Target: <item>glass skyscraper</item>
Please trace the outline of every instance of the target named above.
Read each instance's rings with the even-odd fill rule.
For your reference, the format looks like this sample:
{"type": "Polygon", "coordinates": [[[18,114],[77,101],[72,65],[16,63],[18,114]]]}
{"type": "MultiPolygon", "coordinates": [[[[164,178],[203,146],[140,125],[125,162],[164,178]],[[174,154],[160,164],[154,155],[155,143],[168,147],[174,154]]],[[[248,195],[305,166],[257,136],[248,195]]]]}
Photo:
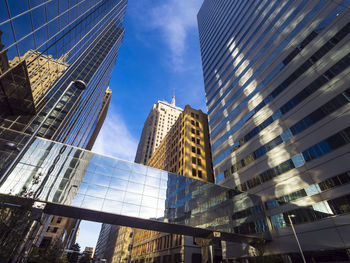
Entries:
{"type": "MultiPolygon", "coordinates": [[[[5,187],[13,175],[19,180],[24,172],[22,164],[36,142],[31,143],[14,167],[11,173],[4,173],[27,140],[27,136],[32,134],[42,125],[37,136],[75,146],[91,149],[97,131],[103,122],[99,113],[108,109],[104,106],[110,78],[124,34],[123,21],[128,0],[27,0],[0,0],[0,161],[0,186],[5,187]],[[70,84],[78,80],[87,84],[83,91],[70,84]],[[9,157],[5,152],[12,149],[9,145],[15,145],[15,149],[9,157]]],[[[86,164],[63,158],[64,146],[53,158],[45,154],[34,158],[35,169],[31,171],[32,176],[18,195],[35,199],[37,194],[44,193],[49,189],[37,188],[38,192],[27,192],[26,188],[35,182],[48,183],[50,174],[67,170],[59,163],[60,159],[66,164],[81,168],[74,176],[80,179],[86,170],[86,164]],[[51,164],[51,169],[46,173],[46,178],[42,178],[43,173],[42,166],[47,162],[51,164]]],[[[31,241],[40,244],[51,217],[47,216],[42,219],[43,227],[33,221],[29,233],[39,237],[18,245],[17,251],[25,250],[31,246],[31,241]]],[[[56,201],[67,203],[75,196],[70,189],[56,192],[56,201]]],[[[81,180],[72,188],[79,187],[81,180]]]]}
{"type": "MultiPolygon", "coordinates": [[[[350,176],[350,91],[349,87],[350,59],[350,0],[337,1],[329,0],[312,1],[300,0],[223,1],[205,0],[197,16],[211,140],[214,171],[217,183],[250,193],[261,195],[268,214],[262,223],[254,218],[254,209],[242,211],[240,222],[244,219],[247,233],[255,234],[261,232],[271,234],[272,242],[267,246],[266,254],[282,254],[294,262],[298,262],[294,255],[299,251],[290,227],[289,216],[293,216],[292,221],[300,238],[301,245],[308,259],[317,261],[322,257],[330,261],[348,260],[347,250],[350,246],[349,232],[350,192],[349,188],[350,176]],[[260,224],[266,224],[269,228],[260,228],[260,224]]],[[[242,246],[226,250],[231,252],[231,257],[251,256],[242,246]]]]}
{"type": "Polygon", "coordinates": [[[45,1],[16,1],[0,0],[1,59],[0,124],[2,128],[20,131],[30,134],[39,124],[71,81],[82,80],[87,84],[87,88],[82,92],[74,87],[70,88],[59,104],[39,132],[39,136],[81,147],[85,147],[96,125],[99,112],[102,106],[104,96],[109,80],[124,33],[122,22],[124,17],[127,0],[112,0],[96,1],[92,0],[74,1],[63,0],[45,1]]]}

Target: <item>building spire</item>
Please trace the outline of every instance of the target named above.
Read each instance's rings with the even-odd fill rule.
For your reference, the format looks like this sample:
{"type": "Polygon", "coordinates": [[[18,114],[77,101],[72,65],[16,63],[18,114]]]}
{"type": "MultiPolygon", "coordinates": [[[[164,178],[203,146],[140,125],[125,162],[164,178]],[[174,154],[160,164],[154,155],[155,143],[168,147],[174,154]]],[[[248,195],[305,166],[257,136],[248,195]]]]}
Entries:
{"type": "Polygon", "coordinates": [[[175,106],[175,89],[174,87],[173,94],[171,104],[171,105],[175,106]]]}

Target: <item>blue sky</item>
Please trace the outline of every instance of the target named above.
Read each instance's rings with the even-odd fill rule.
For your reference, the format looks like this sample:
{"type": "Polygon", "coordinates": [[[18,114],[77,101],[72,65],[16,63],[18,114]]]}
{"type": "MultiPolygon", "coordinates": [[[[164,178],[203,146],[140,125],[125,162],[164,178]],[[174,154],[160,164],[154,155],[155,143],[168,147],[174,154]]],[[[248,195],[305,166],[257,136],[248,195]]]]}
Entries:
{"type": "MultiPolygon", "coordinates": [[[[175,89],[176,105],[183,108],[187,104],[206,112],[203,80],[198,35],[196,15],[203,1],[199,0],[129,0],[126,15],[124,22],[125,28],[125,35],[123,43],[119,51],[117,62],[113,71],[110,83],[112,94],[111,104],[103,127],[96,141],[93,151],[123,159],[133,161],[136,153],[137,144],[140,137],[144,122],[153,104],[160,100],[170,101],[175,89]]],[[[101,224],[83,221],[80,228],[80,232],[77,241],[83,250],[87,246],[95,247],[101,224]]]]}

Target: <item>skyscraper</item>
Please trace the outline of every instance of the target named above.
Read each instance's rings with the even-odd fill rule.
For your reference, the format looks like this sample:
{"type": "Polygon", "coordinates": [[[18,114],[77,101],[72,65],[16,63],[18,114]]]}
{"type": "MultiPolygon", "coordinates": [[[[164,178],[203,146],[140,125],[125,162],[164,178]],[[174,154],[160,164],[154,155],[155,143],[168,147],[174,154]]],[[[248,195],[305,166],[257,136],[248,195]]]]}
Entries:
{"type": "MultiPolygon", "coordinates": [[[[135,163],[146,164],[163,139],[176,121],[183,110],[175,105],[175,96],[173,96],[171,103],[164,101],[159,101],[155,104],[153,106],[144,124],[142,131],[135,158],[135,163]]],[[[128,261],[130,259],[132,251],[133,237],[135,230],[127,227],[119,227],[118,237],[114,253],[114,260],[128,261]]]]}
{"type": "Polygon", "coordinates": [[[82,80],[88,85],[84,92],[71,87],[39,132],[39,136],[77,146],[85,147],[93,132],[103,101],[105,91],[108,86],[111,71],[115,62],[118,49],[122,41],[124,32],[122,24],[127,1],[121,0],[87,1],[74,2],[58,0],[40,3],[36,1],[29,1],[25,3],[21,1],[10,1],[1,0],[0,5],[2,11],[0,19],[1,40],[3,47],[0,52],[2,58],[6,56],[9,62],[9,67],[5,66],[0,77],[2,88],[0,96],[2,109],[0,122],[2,127],[28,133],[33,132],[71,81],[82,80]],[[35,80],[39,84],[48,84],[40,91],[44,92],[34,106],[33,96],[30,91],[35,89],[35,80]],[[57,68],[58,61],[64,61],[66,68],[57,68]]]}
{"type": "MultiPolygon", "coordinates": [[[[0,35],[1,39],[0,50],[0,129],[1,149],[6,146],[6,141],[14,142],[19,152],[28,138],[25,134],[31,135],[42,125],[37,135],[44,138],[84,148],[91,147],[94,140],[90,141],[96,134],[96,129],[103,121],[107,109],[105,92],[108,86],[110,77],[124,33],[122,22],[124,17],[127,0],[79,1],[60,0],[46,1],[15,1],[0,0],[0,35]],[[83,91],[74,87],[78,80],[87,85],[83,91]]],[[[56,161],[50,160],[46,154],[36,160],[38,170],[43,162],[52,162],[53,166],[57,165],[64,151],[64,146],[61,152],[56,154],[56,161]]],[[[11,157],[3,154],[1,169],[1,187],[7,187],[3,183],[5,179],[4,172],[10,163],[11,157]]],[[[66,159],[66,163],[81,169],[77,176],[82,175],[86,170],[86,166],[66,159]]],[[[61,192],[56,198],[68,201],[73,197],[61,192]]],[[[46,217],[43,226],[47,226],[49,217],[46,217]]],[[[38,243],[43,239],[41,234],[38,243]]],[[[46,190],[41,188],[38,193],[46,190]]]]}
{"type": "Polygon", "coordinates": [[[86,147],[87,150],[91,150],[101,129],[105,119],[107,115],[108,110],[111,98],[112,92],[110,88],[107,88],[105,92],[105,93],[102,106],[99,113],[96,125],[92,134],[86,147]]]}
{"type": "MultiPolygon", "coordinates": [[[[158,147],[148,161],[148,166],[209,182],[213,182],[213,176],[207,116],[200,110],[195,110],[187,104],[184,109],[163,139],[158,147]]],[[[153,258],[163,259],[163,262],[197,262],[201,257],[201,249],[194,243],[194,239],[190,236],[176,235],[165,233],[143,230],[136,230],[133,245],[133,258],[136,260],[149,260],[153,258]],[[156,246],[151,244],[161,243],[156,246]],[[148,246],[148,250],[143,248],[148,246]]]]}
{"type": "Polygon", "coordinates": [[[180,107],[175,106],[175,96],[173,96],[171,104],[165,101],[158,101],[157,104],[154,104],[145,122],[142,132],[141,137],[139,142],[135,159],[136,163],[146,164],[153,153],[160,143],[177,119],[182,110],[180,107]]]}
{"type": "MultiPolygon", "coordinates": [[[[289,215],[295,227],[308,260],[317,260],[326,254],[335,255],[327,261],[348,258],[345,248],[349,247],[350,241],[345,235],[350,229],[344,222],[350,220],[347,214],[350,210],[350,191],[346,184],[350,181],[349,148],[350,139],[349,114],[350,92],[349,88],[350,56],[349,50],[350,14],[350,1],[225,1],[205,0],[198,14],[198,24],[213,158],[214,174],[218,183],[262,196],[268,211],[266,220],[257,222],[254,218],[254,209],[241,211],[247,227],[247,233],[253,234],[267,229],[272,238],[265,254],[281,254],[295,262],[293,258],[299,250],[290,227],[289,215]],[[257,229],[261,223],[269,227],[257,229]]],[[[242,248],[228,249],[233,257],[250,256],[242,248]]]]}
{"type": "Polygon", "coordinates": [[[185,108],[158,147],[148,162],[149,166],[186,176],[195,178],[209,182],[214,182],[213,177],[209,136],[207,116],[200,110],[196,110],[186,104],[185,108]]]}
{"type": "Polygon", "coordinates": [[[106,262],[112,262],[113,254],[116,242],[116,240],[118,236],[118,232],[119,226],[106,224],[102,224],[100,232],[96,246],[94,256],[94,261],[95,263],[106,262]]]}

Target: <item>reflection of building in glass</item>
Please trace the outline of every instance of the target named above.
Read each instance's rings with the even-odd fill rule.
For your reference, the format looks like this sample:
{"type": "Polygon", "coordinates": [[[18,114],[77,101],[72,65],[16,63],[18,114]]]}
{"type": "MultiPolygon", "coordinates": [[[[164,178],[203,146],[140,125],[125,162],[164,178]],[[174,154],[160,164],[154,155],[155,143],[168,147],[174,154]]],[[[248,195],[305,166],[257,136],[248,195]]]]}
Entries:
{"type": "Polygon", "coordinates": [[[104,98],[103,101],[102,106],[98,115],[98,117],[96,125],[92,134],[86,147],[87,150],[91,150],[101,129],[107,114],[108,109],[112,93],[111,89],[109,88],[107,88],[105,92],[104,98]]]}
{"type": "MultiPolygon", "coordinates": [[[[283,254],[285,260],[297,261],[295,254],[298,250],[289,226],[288,215],[295,214],[293,220],[308,261],[323,261],[316,257],[320,250],[328,251],[336,262],[348,258],[346,248],[350,247],[350,241],[345,235],[350,229],[344,222],[349,221],[348,204],[349,187],[344,186],[348,181],[349,161],[349,113],[350,91],[348,86],[350,75],[349,35],[350,31],[350,5],[348,1],[223,1],[205,0],[198,14],[198,24],[212,148],[214,171],[217,183],[262,196],[268,210],[267,227],[264,231],[272,235],[273,241],[267,245],[266,254],[283,254]],[[344,204],[344,209],[339,209],[344,204]]],[[[227,247],[228,257],[250,256],[249,251],[240,246],[227,247]]],[[[255,233],[259,224],[258,220],[250,219],[251,226],[247,226],[246,233],[255,233]]],[[[248,218],[249,212],[242,212],[242,218],[248,218]]]]}
{"type": "Polygon", "coordinates": [[[175,97],[173,96],[171,104],[165,101],[158,101],[153,107],[146,120],[143,128],[136,155],[135,160],[136,163],[146,164],[153,153],[160,144],[162,140],[175,122],[182,111],[183,110],[175,105],[175,97]]]}
{"type": "MultiPolygon", "coordinates": [[[[111,71],[117,56],[117,51],[123,38],[124,30],[121,23],[125,14],[126,0],[106,0],[94,3],[68,3],[55,0],[47,4],[31,3],[30,7],[20,1],[14,1],[7,5],[0,0],[1,10],[9,9],[4,16],[0,16],[0,29],[2,33],[1,41],[4,46],[0,52],[0,55],[6,54],[11,66],[5,75],[12,76],[17,68],[16,63],[25,63],[29,68],[25,70],[29,73],[30,84],[35,85],[28,89],[41,91],[47,90],[43,99],[33,98],[38,103],[35,107],[37,114],[33,110],[11,111],[1,115],[0,122],[2,127],[25,132],[29,134],[33,132],[71,81],[82,80],[87,84],[87,88],[82,92],[73,87],[69,89],[59,105],[45,123],[39,134],[43,137],[83,147],[87,145],[97,121],[102,104],[105,91],[108,86],[111,71]],[[45,85],[37,90],[37,85],[45,85]],[[23,6],[22,10],[18,10],[18,6],[23,6]],[[46,24],[47,18],[51,23],[46,24]]],[[[14,97],[19,105],[22,100],[30,105],[30,98],[21,98],[15,88],[11,88],[13,94],[6,90],[6,98],[14,97]]],[[[11,81],[18,85],[13,77],[11,81]]],[[[4,77],[0,76],[1,83],[4,77]]]]}
{"type": "MultiPolygon", "coordinates": [[[[154,231],[150,231],[139,229],[134,230],[135,235],[133,243],[134,243],[132,251],[132,262],[139,262],[143,260],[146,262],[184,262],[183,254],[189,255],[188,254],[200,257],[200,248],[198,252],[198,248],[193,242],[192,236],[190,237],[174,234],[170,234],[154,231]],[[184,241],[187,244],[183,245],[184,241]]],[[[197,262],[191,259],[193,258],[186,258],[187,262],[197,262]]]]}
{"type": "Polygon", "coordinates": [[[8,59],[6,53],[7,52],[2,52],[4,47],[4,46],[1,41],[2,33],[2,31],[0,31],[0,53],[1,51],[0,60],[0,74],[1,74],[6,71],[10,68],[8,59]]]}
{"type": "MultiPolygon", "coordinates": [[[[154,104],[145,122],[142,132],[141,137],[139,142],[135,159],[135,163],[147,164],[152,155],[160,145],[163,139],[167,134],[174,124],[183,110],[175,105],[175,97],[174,95],[170,104],[165,101],[158,101],[157,104],[154,104]]],[[[131,255],[130,247],[132,247],[132,243],[133,239],[125,240],[125,244],[119,245],[119,249],[116,249],[115,256],[117,258],[127,258],[126,254],[127,255],[131,255]],[[125,249],[120,249],[122,247],[125,249]]],[[[119,232],[133,232],[136,230],[129,229],[125,227],[121,227],[119,232]]],[[[118,242],[122,243],[122,239],[118,242]]],[[[140,233],[140,229],[138,233],[140,233]]]]}
{"type": "MultiPolygon", "coordinates": [[[[148,161],[149,166],[190,177],[209,182],[213,182],[213,175],[212,168],[207,115],[200,110],[196,110],[187,105],[183,111],[179,116],[149,160],[148,161]]],[[[180,235],[175,237],[180,241],[173,240],[173,235],[166,233],[155,232],[143,230],[135,231],[135,237],[133,245],[133,259],[145,260],[151,258],[157,261],[158,259],[164,262],[175,260],[175,262],[195,262],[196,257],[201,257],[201,249],[194,242],[194,238],[180,235]],[[153,243],[159,244],[152,247],[153,243]]]]}
{"type": "MultiPolygon", "coordinates": [[[[124,33],[123,22],[127,0],[84,1],[76,2],[55,0],[43,3],[36,1],[9,1],[0,0],[0,23],[1,40],[0,51],[1,64],[0,79],[0,123],[1,155],[0,173],[3,173],[17,152],[4,147],[6,141],[13,142],[19,150],[28,138],[25,134],[31,135],[42,122],[44,124],[37,135],[56,141],[85,148],[98,131],[96,129],[101,123],[104,105],[104,96],[124,33]],[[86,89],[82,91],[69,84],[77,80],[81,80],[86,83],[86,89]],[[42,121],[69,85],[68,90],[45,122],[42,121]],[[13,133],[18,130],[22,133],[13,133]],[[13,155],[8,155],[9,150],[13,155]]],[[[56,202],[70,204],[76,195],[92,156],[87,152],[82,156],[77,156],[77,150],[72,148],[68,150],[62,145],[41,145],[35,140],[8,177],[1,185],[1,189],[30,197],[38,197],[56,202]],[[32,159],[32,168],[23,170],[22,164],[27,158],[32,159]],[[27,178],[23,180],[24,173],[27,178]]],[[[46,217],[41,227],[44,231],[37,240],[40,244],[52,217],[46,217]]]]}
{"type": "MultiPolygon", "coordinates": [[[[44,213],[90,220],[96,220],[110,224],[116,224],[163,232],[167,231],[174,234],[188,235],[203,238],[213,235],[213,231],[218,231],[222,233],[222,238],[246,243],[254,240],[249,236],[241,234],[250,233],[253,228],[258,233],[264,232],[266,225],[265,213],[260,197],[192,178],[174,174],[154,168],[97,154],[78,148],[43,139],[37,138],[21,162],[21,177],[16,176],[16,170],[7,178],[6,183],[0,188],[1,200],[4,194],[16,201],[21,198],[17,193],[24,190],[29,196],[32,191],[37,200],[46,203],[44,213]],[[69,198],[56,198],[62,196],[62,187],[70,186],[72,192],[76,193],[72,202],[66,203],[69,198]],[[56,160],[56,166],[49,161],[45,161],[40,165],[41,171],[35,170],[37,159],[31,157],[43,155],[47,155],[48,160],[56,160]],[[34,176],[38,179],[38,184],[29,184],[34,176]],[[250,220],[259,220],[259,225],[252,224],[250,220]],[[61,152],[61,157],[57,158],[57,152],[61,152]],[[66,180],[73,177],[72,181],[66,180]],[[79,177],[82,173],[85,177],[79,177]],[[80,184],[78,188],[75,183],[80,184]],[[27,185],[26,189],[22,188],[27,185]]],[[[4,151],[5,155],[10,155],[10,151],[4,151]]]]}
{"type": "Polygon", "coordinates": [[[32,91],[33,98],[36,105],[52,85],[63,73],[67,68],[69,64],[65,63],[66,55],[62,55],[62,57],[58,59],[53,59],[53,57],[42,54],[33,50],[30,50],[24,54],[23,57],[16,57],[8,63],[11,65],[16,65],[18,61],[26,60],[27,69],[32,91]]]}

